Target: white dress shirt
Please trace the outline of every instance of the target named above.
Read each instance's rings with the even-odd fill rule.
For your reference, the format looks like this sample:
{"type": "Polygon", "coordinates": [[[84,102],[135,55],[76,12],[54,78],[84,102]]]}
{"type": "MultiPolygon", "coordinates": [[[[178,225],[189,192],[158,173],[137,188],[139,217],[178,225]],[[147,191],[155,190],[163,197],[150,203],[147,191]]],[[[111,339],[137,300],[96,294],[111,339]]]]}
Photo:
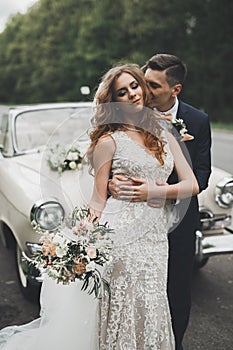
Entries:
{"type": "Polygon", "coordinates": [[[177,112],[178,111],[179,101],[177,97],[175,99],[175,104],[172,106],[173,107],[165,112],[162,112],[156,109],[158,108],[154,107],[154,110],[159,113],[163,115],[164,114],[171,114],[172,116],[171,118],[173,122],[176,118],[177,112]]]}

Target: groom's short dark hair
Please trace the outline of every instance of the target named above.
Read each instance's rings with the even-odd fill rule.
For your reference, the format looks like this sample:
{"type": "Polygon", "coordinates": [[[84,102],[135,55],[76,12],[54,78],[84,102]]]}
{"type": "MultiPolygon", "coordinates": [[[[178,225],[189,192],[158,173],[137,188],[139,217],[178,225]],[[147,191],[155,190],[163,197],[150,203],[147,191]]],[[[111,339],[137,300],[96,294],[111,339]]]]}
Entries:
{"type": "Polygon", "coordinates": [[[142,68],[144,72],[149,68],[153,70],[164,71],[165,69],[166,73],[166,76],[167,82],[169,86],[173,86],[177,84],[183,84],[186,77],[187,72],[187,68],[184,62],[182,62],[180,58],[176,56],[168,54],[156,54],[150,58],[142,68]]]}

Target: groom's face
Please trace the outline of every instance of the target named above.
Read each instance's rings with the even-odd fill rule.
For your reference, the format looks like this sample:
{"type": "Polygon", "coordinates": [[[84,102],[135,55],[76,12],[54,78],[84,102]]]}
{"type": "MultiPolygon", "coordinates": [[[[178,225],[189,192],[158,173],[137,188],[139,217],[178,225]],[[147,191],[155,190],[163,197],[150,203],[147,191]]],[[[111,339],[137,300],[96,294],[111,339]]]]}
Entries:
{"type": "Polygon", "coordinates": [[[176,97],[174,86],[170,87],[166,79],[166,74],[165,70],[163,71],[153,70],[150,68],[148,68],[145,73],[145,77],[148,83],[149,88],[151,93],[152,102],[152,106],[157,108],[158,110],[162,112],[166,112],[168,110],[174,105],[175,101],[175,95],[176,97]]]}

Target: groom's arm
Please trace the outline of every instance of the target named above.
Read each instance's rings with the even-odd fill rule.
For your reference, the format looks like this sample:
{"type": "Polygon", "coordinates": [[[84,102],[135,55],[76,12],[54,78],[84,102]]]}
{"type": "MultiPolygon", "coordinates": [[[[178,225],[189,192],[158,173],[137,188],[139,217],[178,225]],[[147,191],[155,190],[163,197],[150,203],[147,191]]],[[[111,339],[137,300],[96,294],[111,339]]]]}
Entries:
{"type": "MultiPolygon", "coordinates": [[[[144,180],[139,178],[135,181],[126,177],[122,175],[115,175],[109,180],[108,189],[109,193],[116,199],[128,201],[142,201],[142,200],[139,196],[136,200],[133,196],[135,189],[143,183],[144,183],[144,180]]],[[[164,206],[164,204],[173,204],[173,200],[169,199],[165,203],[164,199],[153,197],[155,198],[150,198],[147,202],[149,206],[157,208],[164,206]]],[[[156,185],[163,186],[168,184],[159,181],[155,183],[158,184],[156,185]]]]}
{"type": "Polygon", "coordinates": [[[205,189],[206,189],[208,185],[208,181],[211,173],[211,133],[209,119],[205,114],[205,118],[203,118],[203,121],[200,129],[197,136],[197,142],[198,146],[196,149],[196,160],[194,165],[193,163],[193,170],[199,185],[200,192],[205,189]]]}

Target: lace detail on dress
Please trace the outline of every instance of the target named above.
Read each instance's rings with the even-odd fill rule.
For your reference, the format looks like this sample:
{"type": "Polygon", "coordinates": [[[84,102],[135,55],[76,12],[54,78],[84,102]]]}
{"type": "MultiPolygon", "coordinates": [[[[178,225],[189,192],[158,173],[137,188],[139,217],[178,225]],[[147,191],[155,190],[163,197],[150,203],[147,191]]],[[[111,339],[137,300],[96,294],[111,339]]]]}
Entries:
{"type": "MultiPolygon", "coordinates": [[[[103,215],[103,221],[108,221],[115,230],[113,239],[116,246],[128,244],[149,232],[152,240],[159,241],[167,239],[167,212],[162,208],[152,208],[147,205],[147,202],[139,202],[135,203],[117,200],[110,197],[107,202],[103,215]]],[[[119,131],[111,134],[116,144],[116,150],[113,158],[112,169],[112,174],[122,174],[129,177],[137,177],[142,178],[152,183],[158,181],[166,182],[174,166],[173,158],[167,143],[165,146],[166,155],[164,158],[164,164],[162,167],[157,159],[139,144],[134,141],[123,131],[119,131]]]]}
{"type": "MultiPolygon", "coordinates": [[[[174,342],[167,298],[167,269],[168,255],[167,232],[167,215],[163,208],[157,209],[149,207],[146,202],[134,203],[120,201],[109,197],[101,220],[109,222],[110,226],[114,228],[115,232],[112,236],[114,243],[114,248],[112,253],[113,259],[104,271],[104,277],[109,281],[111,288],[110,300],[108,294],[104,293],[100,301],[99,316],[100,341],[99,350],[174,350],[174,342]]],[[[165,146],[166,155],[164,159],[165,163],[162,167],[152,154],[135,142],[124,131],[116,131],[112,136],[116,144],[116,151],[113,159],[112,168],[112,173],[143,178],[151,182],[158,180],[165,182],[173,169],[173,158],[168,146],[165,146]]]]}

